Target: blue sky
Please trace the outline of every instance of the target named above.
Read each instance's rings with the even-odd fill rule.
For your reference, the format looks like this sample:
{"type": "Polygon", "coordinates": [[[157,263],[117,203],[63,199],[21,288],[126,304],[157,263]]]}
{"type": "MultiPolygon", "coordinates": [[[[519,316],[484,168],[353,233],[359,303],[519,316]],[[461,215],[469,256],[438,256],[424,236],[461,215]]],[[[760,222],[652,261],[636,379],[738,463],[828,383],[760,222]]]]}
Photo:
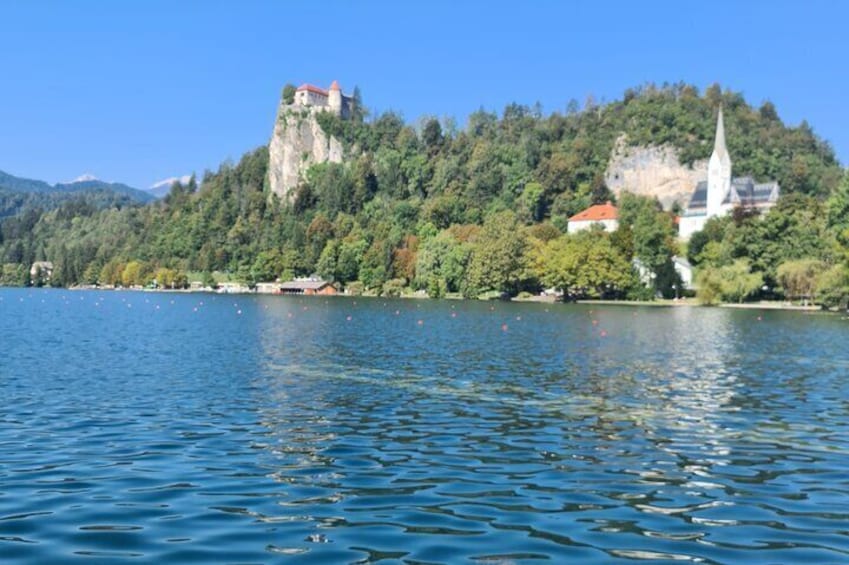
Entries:
{"type": "Polygon", "coordinates": [[[50,182],[67,181],[85,173],[143,188],[168,177],[217,168],[224,159],[237,160],[244,152],[268,142],[282,85],[287,82],[326,85],[337,78],[346,92],[358,84],[368,108],[400,111],[411,123],[423,115],[454,116],[461,126],[470,112],[482,107],[500,112],[508,102],[541,103],[545,112],[565,109],[569,99],[615,100],[628,88],[648,82],[690,82],[703,89],[714,82],[743,93],[751,104],[772,100],[784,122],[795,125],[805,118],[835,149],[842,163],[849,163],[849,31],[849,1],[645,1],[430,2],[136,1],[0,1],[0,170],[50,182]]]}

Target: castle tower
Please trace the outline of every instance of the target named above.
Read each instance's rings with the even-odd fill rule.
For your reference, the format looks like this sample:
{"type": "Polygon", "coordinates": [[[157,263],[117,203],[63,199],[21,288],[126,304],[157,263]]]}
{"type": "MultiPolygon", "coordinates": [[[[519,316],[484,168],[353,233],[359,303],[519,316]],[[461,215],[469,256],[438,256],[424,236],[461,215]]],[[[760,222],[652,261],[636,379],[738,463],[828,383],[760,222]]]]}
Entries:
{"type": "Polygon", "coordinates": [[[338,82],[334,79],[328,91],[328,105],[331,111],[338,116],[342,116],[342,93],[338,82]]]}
{"type": "Polygon", "coordinates": [[[706,202],[707,206],[706,214],[708,218],[720,215],[723,201],[729,193],[731,185],[731,160],[726,147],[722,106],[719,107],[714,148],[709,162],[708,171],[708,181],[706,202]]]}

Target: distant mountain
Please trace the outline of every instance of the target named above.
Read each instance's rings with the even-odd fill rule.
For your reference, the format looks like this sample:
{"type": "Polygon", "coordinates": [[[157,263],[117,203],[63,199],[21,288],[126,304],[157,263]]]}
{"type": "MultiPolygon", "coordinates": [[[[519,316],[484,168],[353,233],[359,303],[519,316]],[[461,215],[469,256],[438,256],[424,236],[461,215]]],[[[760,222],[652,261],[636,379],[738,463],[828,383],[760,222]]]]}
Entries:
{"type": "Polygon", "coordinates": [[[125,196],[138,203],[148,203],[156,198],[147,191],[137,189],[121,183],[111,183],[100,180],[88,174],[82,176],[70,182],[51,185],[43,181],[16,177],[0,170],[0,189],[5,189],[6,192],[35,193],[80,193],[106,191],[125,196]]]}
{"type": "Polygon", "coordinates": [[[55,191],[63,192],[76,193],[98,191],[110,191],[127,197],[142,204],[150,202],[156,199],[150,192],[134,188],[121,183],[110,183],[96,179],[91,180],[84,180],[67,183],[61,183],[57,184],[53,187],[55,191]]]}
{"type": "Polygon", "coordinates": [[[43,181],[16,177],[0,170],[0,217],[15,215],[26,209],[54,209],[71,200],[81,200],[96,208],[145,204],[153,201],[157,198],[149,192],[133,188],[121,183],[111,183],[99,180],[90,175],[85,175],[71,182],[51,185],[43,181]]]}
{"type": "Polygon", "coordinates": [[[175,182],[179,182],[185,185],[189,183],[192,175],[184,175],[179,177],[171,177],[157,182],[150,186],[147,190],[148,193],[152,194],[157,198],[164,198],[170,191],[172,186],[175,182]]]}
{"type": "Polygon", "coordinates": [[[39,193],[43,193],[50,192],[54,187],[43,181],[22,178],[11,175],[0,170],[0,187],[12,192],[39,193]]]}

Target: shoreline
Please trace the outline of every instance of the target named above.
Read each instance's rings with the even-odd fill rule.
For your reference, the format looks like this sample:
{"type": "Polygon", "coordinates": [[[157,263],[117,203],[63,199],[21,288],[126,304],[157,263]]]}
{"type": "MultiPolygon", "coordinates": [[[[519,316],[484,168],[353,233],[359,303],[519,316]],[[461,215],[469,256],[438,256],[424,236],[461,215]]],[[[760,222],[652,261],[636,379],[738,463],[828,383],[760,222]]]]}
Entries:
{"type": "MultiPolygon", "coordinates": [[[[730,309],[784,311],[815,313],[846,313],[836,309],[826,309],[816,305],[799,305],[781,301],[767,301],[740,303],[723,303],[711,306],[702,305],[692,298],[682,298],[680,299],[661,299],[650,301],[605,300],[583,299],[574,301],[573,304],[590,305],[670,308],[683,307],[706,308],[726,308],[730,309]]],[[[96,287],[85,286],[63,287],[38,287],[0,286],[0,289],[7,288],[29,289],[40,288],[54,290],[81,291],[110,291],[119,292],[123,291],[157,293],[192,294],[196,293],[211,294],[272,296],[288,296],[309,297],[313,295],[271,293],[252,291],[221,291],[208,288],[192,289],[168,289],[96,287]]],[[[532,296],[507,300],[507,302],[523,303],[569,304],[558,300],[551,296],[532,296]]],[[[348,298],[392,298],[430,300],[427,295],[417,294],[403,294],[396,297],[383,297],[368,294],[354,295],[339,293],[333,296],[348,298]]],[[[486,302],[486,299],[470,299],[454,294],[435,300],[474,301],[486,302]]]]}

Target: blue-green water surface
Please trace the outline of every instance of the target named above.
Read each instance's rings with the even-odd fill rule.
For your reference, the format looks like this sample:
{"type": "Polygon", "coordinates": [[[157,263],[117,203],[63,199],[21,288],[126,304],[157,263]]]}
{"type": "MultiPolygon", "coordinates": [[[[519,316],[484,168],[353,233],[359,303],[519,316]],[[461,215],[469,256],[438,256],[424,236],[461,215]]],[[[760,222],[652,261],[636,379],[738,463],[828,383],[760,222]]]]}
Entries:
{"type": "Polygon", "coordinates": [[[849,321],[835,315],[686,308],[654,308],[365,299],[0,289],[0,562],[5,563],[593,563],[849,563],[849,321]]]}

